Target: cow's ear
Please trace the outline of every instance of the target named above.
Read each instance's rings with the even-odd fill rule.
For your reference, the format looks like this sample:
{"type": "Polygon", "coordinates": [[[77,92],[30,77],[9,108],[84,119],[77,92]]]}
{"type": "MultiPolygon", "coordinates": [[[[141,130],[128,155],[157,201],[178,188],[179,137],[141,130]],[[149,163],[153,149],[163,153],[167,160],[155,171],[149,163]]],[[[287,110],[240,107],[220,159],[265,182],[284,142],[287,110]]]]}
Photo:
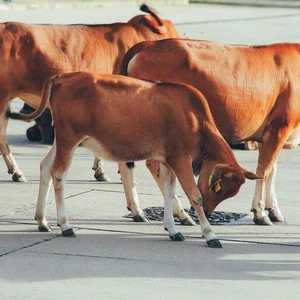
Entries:
{"type": "Polygon", "coordinates": [[[252,180],[262,180],[263,178],[259,176],[255,173],[245,170],[244,171],[245,178],[252,180]]]}

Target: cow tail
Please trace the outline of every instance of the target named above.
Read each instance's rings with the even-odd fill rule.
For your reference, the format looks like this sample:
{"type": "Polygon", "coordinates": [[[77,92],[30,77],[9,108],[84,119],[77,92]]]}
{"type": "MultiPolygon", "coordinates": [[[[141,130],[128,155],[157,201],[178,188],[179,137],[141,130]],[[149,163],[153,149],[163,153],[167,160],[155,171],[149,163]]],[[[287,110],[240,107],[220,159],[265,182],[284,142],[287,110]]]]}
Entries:
{"type": "Polygon", "coordinates": [[[146,48],[154,43],[153,41],[143,41],[131,47],[126,53],[122,61],[120,71],[120,75],[127,76],[128,76],[128,66],[131,59],[143,49],[146,48]]]}
{"type": "Polygon", "coordinates": [[[156,10],[147,6],[146,4],[142,4],[140,7],[140,9],[141,11],[149,13],[156,21],[159,27],[158,27],[154,24],[147,22],[147,24],[151,29],[153,31],[156,33],[160,34],[165,33],[167,29],[166,28],[162,20],[158,15],[156,10]]]}
{"type": "Polygon", "coordinates": [[[49,78],[44,82],[41,97],[41,102],[39,106],[34,112],[30,114],[26,114],[13,112],[7,111],[7,116],[12,119],[15,119],[23,121],[31,121],[37,118],[43,113],[46,108],[50,98],[52,85],[54,80],[60,75],[55,75],[49,78]]]}

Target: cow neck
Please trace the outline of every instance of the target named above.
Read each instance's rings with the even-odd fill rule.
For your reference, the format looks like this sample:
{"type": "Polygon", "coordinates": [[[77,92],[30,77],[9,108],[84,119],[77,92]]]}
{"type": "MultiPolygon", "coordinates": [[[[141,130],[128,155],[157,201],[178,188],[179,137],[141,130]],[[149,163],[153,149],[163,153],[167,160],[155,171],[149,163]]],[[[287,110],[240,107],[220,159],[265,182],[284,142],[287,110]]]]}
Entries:
{"type": "Polygon", "coordinates": [[[217,160],[219,163],[238,164],[232,150],[231,149],[228,144],[216,128],[209,123],[205,122],[205,127],[203,137],[203,141],[205,156],[207,158],[211,158],[217,160]]]}

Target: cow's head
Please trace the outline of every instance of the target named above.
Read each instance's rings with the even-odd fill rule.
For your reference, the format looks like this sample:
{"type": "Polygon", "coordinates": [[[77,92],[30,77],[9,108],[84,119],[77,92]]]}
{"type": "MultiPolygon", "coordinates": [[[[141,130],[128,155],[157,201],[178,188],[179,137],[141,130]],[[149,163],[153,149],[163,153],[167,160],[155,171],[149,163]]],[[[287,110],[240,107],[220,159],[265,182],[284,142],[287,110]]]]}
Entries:
{"type": "Polygon", "coordinates": [[[246,170],[242,168],[236,164],[233,165],[229,164],[216,164],[212,162],[204,162],[202,166],[198,181],[198,187],[202,195],[204,203],[204,209],[207,214],[211,215],[219,203],[226,199],[234,196],[238,193],[241,186],[248,179],[254,180],[261,179],[258,175],[252,172],[246,170]]]}

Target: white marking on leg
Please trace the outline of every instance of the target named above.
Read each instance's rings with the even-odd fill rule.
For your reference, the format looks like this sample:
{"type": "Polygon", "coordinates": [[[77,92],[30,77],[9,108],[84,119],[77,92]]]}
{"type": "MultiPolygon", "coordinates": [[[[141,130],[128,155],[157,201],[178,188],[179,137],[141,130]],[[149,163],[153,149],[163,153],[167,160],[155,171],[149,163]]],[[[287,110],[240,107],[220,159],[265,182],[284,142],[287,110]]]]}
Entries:
{"type": "Polygon", "coordinates": [[[8,118],[7,120],[3,112],[0,118],[0,151],[7,167],[8,173],[13,175],[13,180],[16,181],[21,181],[25,182],[27,181],[25,177],[22,173],[17,164],[10,150],[7,140],[7,130],[8,118]]]}
{"type": "Polygon", "coordinates": [[[123,187],[124,189],[128,209],[130,209],[132,214],[134,218],[139,216],[143,216],[144,214],[141,208],[140,208],[138,196],[135,185],[133,173],[133,169],[129,169],[126,164],[127,163],[120,162],[119,165],[119,170],[121,175],[123,187]]]}
{"type": "Polygon", "coordinates": [[[178,233],[177,229],[175,228],[175,224],[173,215],[172,206],[172,200],[175,194],[176,179],[175,175],[171,169],[170,169],[165,165],[161,163],[160,166],[160,173],[162,188],[163,195],[164,197],[164,226],[168,231],[170,236],[173,236],[178,233]]]}
{"type": "Polygon", "coordinates": [[[46,215],[47,207],[47,201],[49,193],[50,188],[52,183],[52,178],[50,172],[50,168],[53,162],[56,152],[56,142],[55,139],[52,147],[49,152],[43,160],[40,165],[40,180],[38,197],[35,215],[39,227],[43,226],[47,227],[46,215]]]}
{"type": "Polygon", "coordinates": [[[252,208],[251,210],[254,214],[254,222],[258,224],[272,225],[272,223],[267,215],[265,211],[265,205],[263,200],[264,188],[265,185],[264,180],[257,180],[255,184],[255,191],[252,204],[252,208]]]}
{"type": "Polygon", "coordinates": [[[270,173],[266,182],[266,210],[268,210],[271,217],[271,218],[275,218],[280,222],[284,221],[284,219],[281,212],[279,208],[277,197],[275,191],[275,182],[277,171],[277,161],[275,161],[275,162],[270,173]]]}

